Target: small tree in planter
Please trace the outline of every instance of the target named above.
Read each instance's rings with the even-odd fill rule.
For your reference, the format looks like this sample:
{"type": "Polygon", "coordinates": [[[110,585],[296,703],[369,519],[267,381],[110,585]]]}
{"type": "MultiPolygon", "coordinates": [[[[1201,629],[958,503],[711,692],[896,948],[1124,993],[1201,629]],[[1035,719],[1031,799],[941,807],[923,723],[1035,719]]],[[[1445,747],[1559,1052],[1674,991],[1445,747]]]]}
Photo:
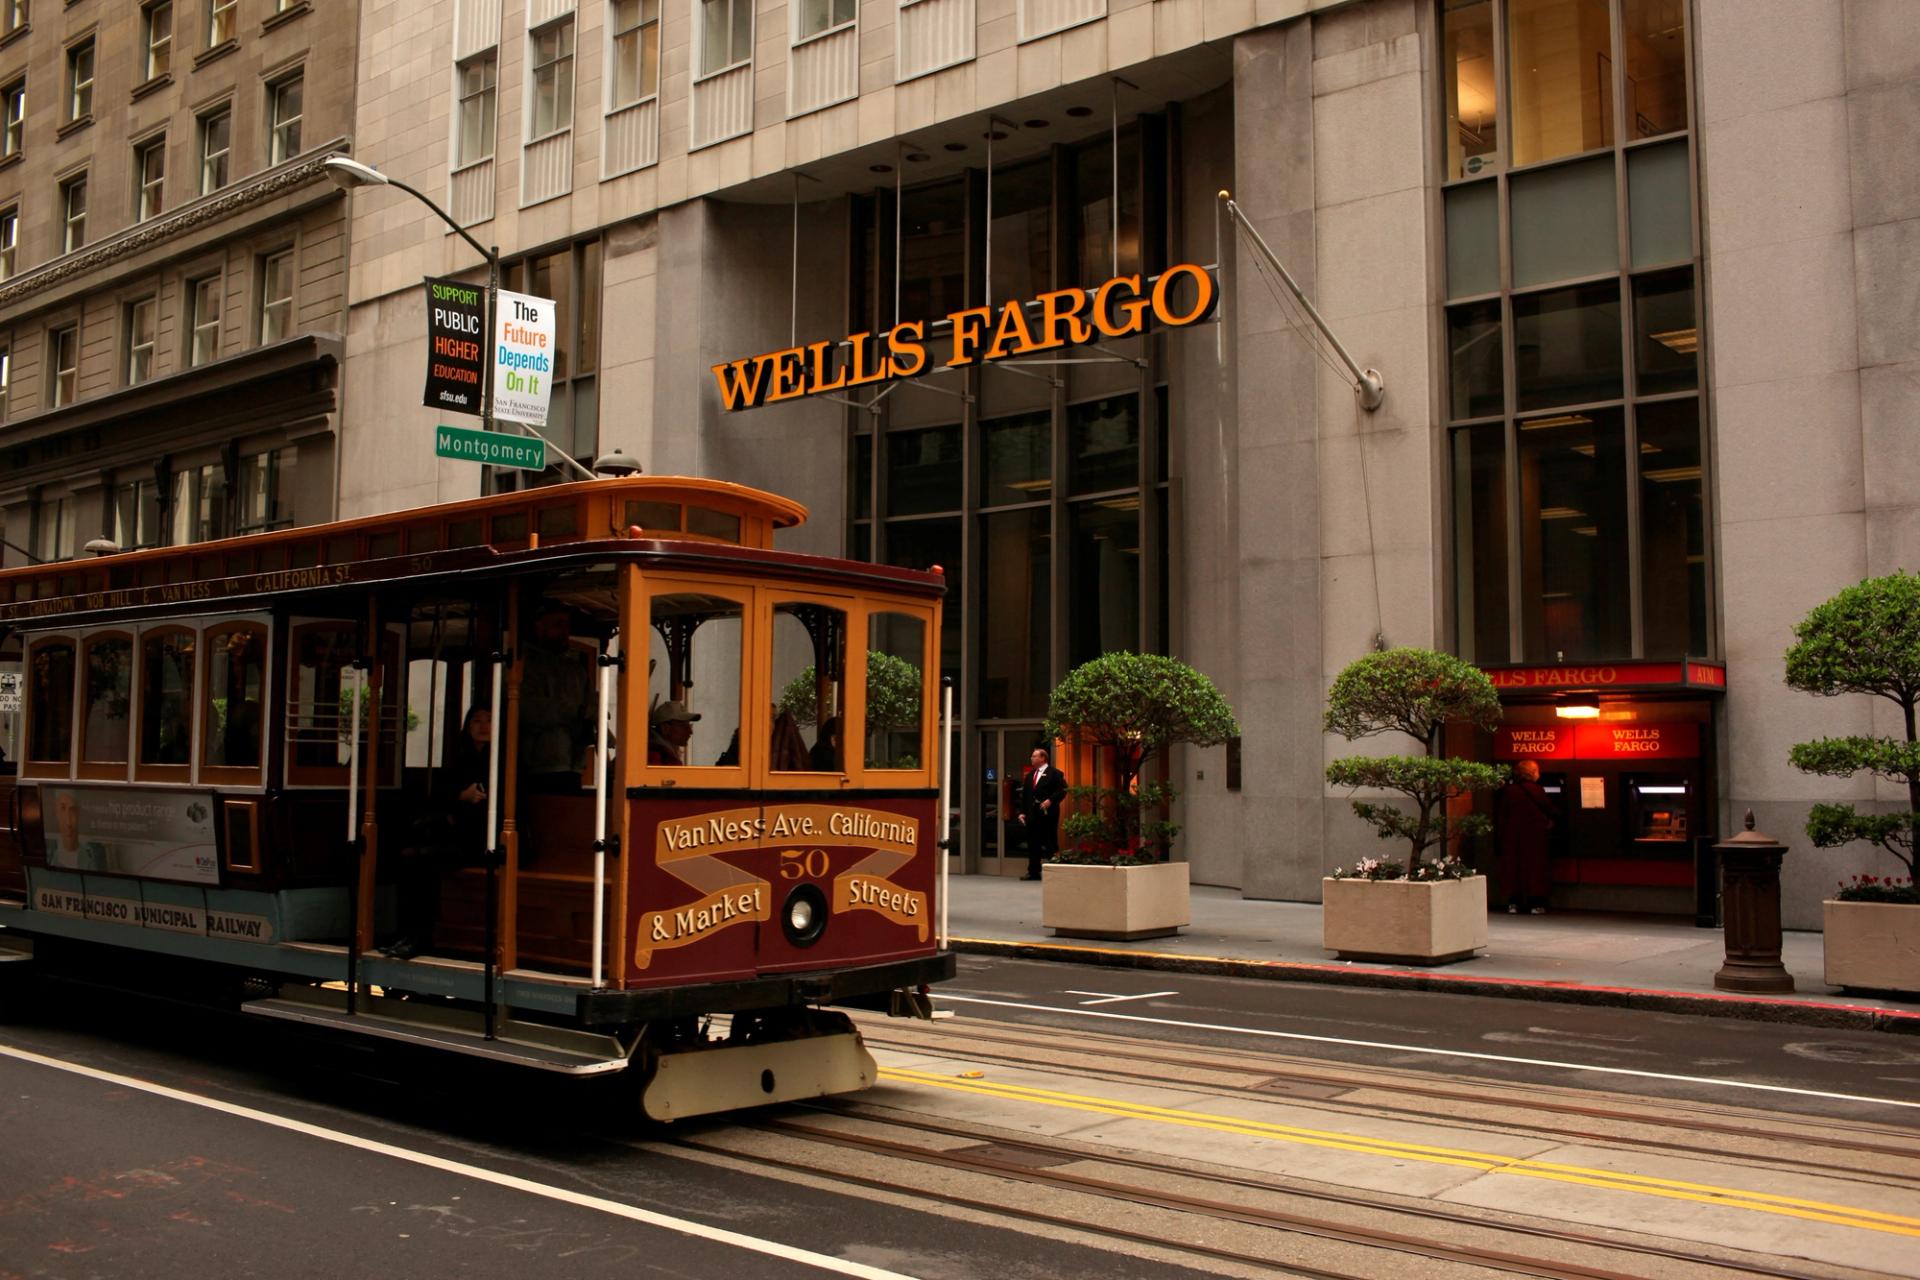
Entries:
{"type": "MultiPolygon", "coordinates": [[[[908,661],[873,648],[868,651],[865,720],[868,768],[916,768],[922,692],[922,669],[908,661]],[[896,742],[896,735],[910,735],[896,742]]],[[[777,698],[776,711],[790,713],[799,727],[814,728],[817,720],[817,681],[814,667],[807,666],[789,683],[777,698]]]]}
{"type": "Polygon", "coordinates": [[[1351,874],[1339,867],[1323,885],[1323,945],[1345,958],[1438,964],[1469,958],[1487,942],[1485,884],[1445,851],[1451,836],[1485,831],[1490,824],[1479,814],[1452,821],[1445,810],[1449,800],[1500,786],[1506,768],[1436,755],[1438,733],[1453,719],[1491,730],[1501,718],[1497,693],[1482,671],[1454,657],[1424,649],[1397,648],[1365,655],[1343,669],[1330,689],[1324,727],[1351,740],[1389,732],[1403,733],[1423,745],[1423,756],[1346,757],[1329,764],[1325,775],[1334,785],[1385,790],[1406,796],[1413,808],[1354,799],[1352,809],[1384,839],[1406,841],[1406,862],[1364,858],[1351,874]],[[1425,861],[1426,851],[1437,846],[1443,851],[1438,861],[1425,861]]]}
{"type": "Polygon", "coordinates": [[[1075,786],[1070,793],[1085,806],[1063,819],[1062,833],[1069,843],[1059,860],[1112,862],[1117,865],[1167,860],[1177,827],[1169,822],[1146,821],[1144,816],[1170,804],[1178,793],[1171,783],[1140,783],[1140,775],[1147,762],[1173,744],[1217,746],[1240,733],[1230,708],[1208,677],[1174,658],[1121,651],[1105,654],[1071,670],[1051,694],[1045,732],[1053,739],[1075,735],[1081,742],[1104,748],[1116,765],[1115,787],[1075,786]]]}
{"type": "Polygon", "coordinates": [[[1818,696],[1866,694],[1884,698],[1900,708],[1904,732],[1902,737],[1862,735],[1820,739],[1792,746],[1789,759],[1798,769],[1821,776],[1848,777],[1863,771],[1906,788],[1907,809],[1888,813],[1865,813],[1849,803],[1815,803],[1811,808],[1805,830],[1816,848],[1833,848],[1866,841],[1891,855],[1906,871],[1905,877],[1858,875],[1841,885],[1823,910],[1826,981],[1834,986],[1920,992],[1920,961],[1914,957],[1910,940],[1920,899],[1915,880],[1916,835],[1920,835],[1920,738],[1916,734],[1916,706],[1920,704],[1920,577],[1898,572],[1849,586],[1810,612],[1795,628],[1796,642],[1784,655],[1788,686],[1818,696]]]}

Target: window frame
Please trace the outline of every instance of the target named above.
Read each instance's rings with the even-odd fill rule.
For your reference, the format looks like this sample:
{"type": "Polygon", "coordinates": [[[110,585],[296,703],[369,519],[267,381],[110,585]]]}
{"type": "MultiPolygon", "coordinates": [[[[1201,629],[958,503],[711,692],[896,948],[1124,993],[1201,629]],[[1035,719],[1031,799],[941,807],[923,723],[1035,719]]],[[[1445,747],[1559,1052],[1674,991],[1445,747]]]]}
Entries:
{"type": "Polygon", "coordinates": [[[0,109],[4,114],[4,123],[0,125],[0,159],[10,159],[24,151],[24,125],[26,106],[27,77],[22,74],[0,89],[0,99],[4,104],[0,109]]]}
{"type": "Polygon", "coordinates": [[[937,785],[934,775],[940,716],[940,628],[936,625],[933,605],[910,599],[895,600],[872,597],[862,599],[857,620],[849,623],[860,638],[860,661],[855,662],[849,653],[848,717],[857,705],[859,756],[851,755],[855,737],[847,735],[848,760],[856,764],[855,785],[866,787],[927,787],[937,785]],[[874,618],[893,614],[918,620],[922,626],[920,764],[917,768],[878,768],[867,765],[866,722],[868,661],[874,618]]]}
{"type": "MultiPolygon", "coordinates": [[[[697,55],[693,80],[697,83],[753,64],[757,32],[757,5],[751,0],[693,0],[693,20],[697,55]],[[728,20],[725,26],[729,33],[733,31],[737,21],[738,6],[744,5],[747,14],[746,53],[712,69],[703,69],[707,62],[707,52],[704,15],[706,6],[714,3],[726,4],[728,20]]],[[[731,53],[731,35],[728,48],[731,53]]]]}
{"type": "Polygon", "coordinates": [[[29,20],[29,7],[28,0],[4,0],[4,16],[3,25],[0,25],[0,34],[10,34],[21,29],[27,25],[29,20]]]}
{"type": "MultiPolygon", "coordinates": [[[[653,632],[651,608],[655,598],[694,593],[724,599],[740,607],[741,635],[738,679],[740,743],[739,762],[735,765],[649,765],[644,749],[632,751],[633,763],[628,776],[632,785],[651,787],[720,787],[736,790],[750,785],[750,774],[764,769],[765,750],[759,745],[771,729],[771,719],[756,691],[756,653],[763,642],[757,620],[756,583],[747,579],[716,577],[687,578],[648,572],[641,576],[639,589],[627,593],[633,604],[634,615],[625,631],[636,637],[645,637],[650,655],[653,632]]],[[[630,692],[626,741],[645,743],[649,737],[648,685],[641,682],[639,663],[630,666],[639,693],[630,692]]]]}
{"type": "Polygon", "coordinates": [[[495,46],[454,63],[454,93],[455,107],[452,120],[453,156],[452,171],[457,172],[495,159],[498,151],[498,81],[499,49],[495,46]],[[483,154],[467,155],[465,149],[465,121],[468,104],[484,100],[490,104],[486,110],[486,144],[483,154]],[[488,69],[486,84],[479,92],[466,92],[465,78],[468,71],[483,66],[488,69]]]}
{"type": "Polygon", "coordinates": [[[205,196],[223,189],[231,183],[232,129],[232,100],[225,100],[198,113],[195,118],[200,172],[198,195],[205,196]],[[225,125],[225,140],[217,152],[211,148],[212,131],[216,125],[225,125]],[[220,177],[218,182],[210,182],[210,172],[217,161],[220,177]]]}
{"type": "Polygon", "coordinates": [[[18,256],[19,208],[17,203],[0,209],[0,282],[15,276],[18,256]]]}
{"type": "MultiPolygon", "coordinates": [[[[858,594],[841,594],[800,585],[757,584],[754,608],[760,640],[752,646],[756,686],[755,708],[768,707],[765,723],[754,727],[761,749],[753,759],[751,787],[766,790],[819,790],[854,786],[864,759],[864,639],[861,643],[860,698],[856,700],[854,675],[842,667],[842,717],[841,768],[835,771],[806,770],[776,771],[771,766],[770,737],[775,719],[771,710],[782,690],[774,688],[773,644],[776,608],[783,605],[808,604],[841,611],[848,627],[842,662],[852,668],[853,631],[861,602],[858,594]]],[[[743,744],[748,729],[743,716],[743,744]]],[[[820,721],[816,709],[816,738],[820,721]]]]}
{"type": "Polygon", "coordinates": [[[208,0],[206,31],[206,48],[211,49],[236,40],[238,29],[237,16],[238,0],[208,0]]]}
{"type": "Polygon", "coordinates": [[[62,215],[62,254],[72,253],[85,248],[89,173],[83,169],[60,180],[58,185],[62,215]],[[76,194],[78,198],[79,210],[75,213],[76,194]]]}
{"type": "Polygon", "coordinates": [[[97,74],[97,48],[94,36],[90,35],[67,46],[65,62],[65,98],[63,124],[70,125],[92,118],[93,113],[93,100],[97,74]],[[85,67],[84,78],[82,72],[83,61],[85,67]]]}
{"type": "Polygon", "coordinates": [[[259,254],[258,290],[254,328],[258,344],[263,346],[293,337],[297,291],[294,267],[294,246],[289,246],[259,254]],[[281,298],[270,297],[268,292],[274,272],[274,265],[281,262],[286,264],[286,294],[281,298]],[[284,331],[270,335],[270,321],[277,308],[284,308],[284,331]]]}
{"type": "Polygon", "coordinates": [[[22,666],[27,694],[22,709],[20,777],[24,779],[71,780],[79,748],[80,726],[78,722],[82,667],[80,657],[80,634],[76,629],[30,634],[23,647],[22,666]],[[69,723],[67,756],[64,761],[36,759],[34,738],[35,682],[32,677],[34,657],[40,649],[63,644],[72,650],[72,680],[67,695],[69,723]]]}
{"type": "Polygon", "coordinates": [[[829,24],[811,33],[801,31],[805,14],[806,0],[791,0],[790,47],[797,48],[849,28],[859,29],[859,0],[844,0],[852,6],[851,16],[836,22],[832,21],[832,11],[842,0],[825,0],[828,11],[829,24]]]}
{"type": "Polygon", "coordinates": [[[615,29],[617,0],[609,0],[606,81],[607,88],[605,114],[611,115],[658,100],[660,88],[660,44],[664,30],[661,0],[635,0],[639,17],[631,26],[615,29]],[[631,101],[619,101],[616,96],[622,53],[621,41],[630,36],[634,60],[634,79],[640,90],[631,101]],[[644,54],[649,29],[654,41],[653,82],[650,88],[643,81],[646,62],[644,54]],[[649,3],[652,3],[652,17],[647,17],[649,3]]]}
{"type": "Polygon", "coordinates": [[[49,408],[62,408],[75,402],[78,397],[79,343],[79,320],[74,320],[66,324],[52,327],[48,331],[48,344],[49,393],[46,399],[49,408]],[[60,358],[63,341],[71,344],[72,364],[62,364],[60,358]]]}
{"type": "MultiPolygon", "coordinates": [[[[350,764],[314,765],[295,761],[296,736],[289,732],[277,735],[284,789],[341,789],[348,784],[350,764]]],[[[283,711],[289,727],[298,711],[297,685],[301,635],[313,629],[353,629],[357,635],[363,630],[362,624],[351,619],[302,616],[288,618],[285,625],[286,644],[280,648],[288,665],[284,671],[287,706],[283,711]]],[[[404,635],[400,624],[386,623],[382,628],[379,660],[382,666],[383,690],[389,689],[397,671],[402,692],[401,707],[405,705],[404,635]]],[[[381,741],[382,776],[376,785],[385,789],[400,785],[405,755],[404,712],[392,739],[381,741]]],[[[365,752],[370,736],[363,724],[360,749],[365,752]]],[[[271,737],[263,746],[263,756],[270,753],[271,737]]],[[[364,785],[367,777],[363,770],[360,782],[364,785]]]]}
{"type": "Polygon", "coordinates": [[[11,370],[11,346],[7,343],[0,343],[0,424],[6,421],[9,406],[11,370]]]}
{"type": "Polygon", "coordinates": [[[139,647],[136,630],[130,627],[107,626],[82,630],[76,654],[76,671],[74,776],[79,779],[106,781],[128,781],[131,777],[132,763],[137,747],[134,731],[134,714],[138,704],[139,647]],[[89,762],[87,758],[87,708],[90,691],[88,657],[95,644],[117,639],[127,643],[129,664],[126,760],[110,762],[89,762]]]}
{"type": "Polygon", "coordinates": [[[577,32],[574,13],[570,13],[528,31],[525,119],[527,123],[527,135],[523,145],[530,146],[570,131],[574,122],[574,101],[577,91],[577,32]],[[537,111],[543,74],[551,74],[556,80],[554,99],[557,111],[560,100],[557,81],[564,68],[567,84],[565,99],[564,122],[554,124],[543,132],[538,130],[537,111]],[[565,33],[566,50],[545,62],[539,62],[538,40],[551,33],[565,33]]]}
{"type": "Polygon", "coordinates": [[[133,781],[138,782],[180,784],[191,783],[199,750],[199,728],[196,710],[199,696],[199,667],[201,660],[201,629],[196,620],[169,620],[139,627],[135,650],[136,671],[133,686],[134,712],[133,735],[130,752],[133,781]],[[149,638],[181,633],[191,637],[195,648],[193,659],[187,666],[192,683],[188,691],[190,740],[185,764],[148,763],[141,759],[148,711],[146,684],[146,648],[149,638]]]}
{"type": "Polygon", "coordinates": [[[132,386],[149,380],[154,376],[157,357],[158,317],[158,299],[155,293],[128,301],[123,310],[126,339],[124,373],[125,385],[132,386]],[[147,340],[143,343],[139,340],[139,316],[142,308],[148,308],[147,340]],[[145,357],[145,372],[140,373],[138,367],[143,353],[145,357]]]}
{"type": "Polygon", "coordinates": [[[173,0],[150,0],[142,8],[142,31],[144,50],[144,83],[150,83],[170,73],[173,36],[173,0]],[[155,37],[156,17],[165,16],[165,35],[155,37]]]}
{"type": "Polygon", "coordinates": [[[304,66],[276,76],[266,84],[267,162],[269,168],[287,162],[300,154],[300,137],[304,115],[304,66]],[[300,96],[300,110],[289,117],[282,117],[283,95],[290,89],[296,89],[300,96]]]}
{"type": "Polygon", "coordinates": [[[134,219],[136,223],[147,221],[164,211],[167,135],[162,133],[142,140],[134,145],[134,219]],[[157,157],[159,162],[157,174],[151,171],[150,161],[157,157]]]}
{"type": "Polygon", "coordinates": [[[184,290],[187,302],[187,367],[192,368],[217,360],[220,353],[221,321],[221,293],[222,274],[217,271],[186,279],[184,290]],[[204,314],[201,293],[202,286],[211,286],[211,299],[210,316],[204,314]],[[210,351],[203,358],[200,346],[201,333],[208,331],[212,334],[210,351]]]}
{"type": "Polygon", "coordinates": [[[267,765],[273,753],[274,631],[270,613],[230,617],[207,624],[202,628],[196,732],[199,736],[194,756],[197,781],[202,785],[256,790],[265,788],[267,765]],[[218,637],[245,631],[257,633],[263,640],[261,679],[259,764],[252,766],[214,765],[205,758],[211,739],[213,641],[218,637]]]}

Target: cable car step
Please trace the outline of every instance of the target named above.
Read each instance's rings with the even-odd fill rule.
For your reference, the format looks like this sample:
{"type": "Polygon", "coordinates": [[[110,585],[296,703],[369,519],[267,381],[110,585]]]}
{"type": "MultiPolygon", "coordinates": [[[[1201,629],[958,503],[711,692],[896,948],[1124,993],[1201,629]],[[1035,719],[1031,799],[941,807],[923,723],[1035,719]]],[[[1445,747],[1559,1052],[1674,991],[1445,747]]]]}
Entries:
{"type": "Polygon", "coordinates": [[[494,1039],[486,1039],[481,1015],[466,1010],[363,994],[354,1013],[346,1012],[344,991],[291,987],[276,997],[247,1001],[244,1011],[273,1019],[326,1028],[573,1076],[603,1075],[624,1070],[629,1064],[628,1050],[613,1037],[506,1019],[498,1020],[494,1039]]]}

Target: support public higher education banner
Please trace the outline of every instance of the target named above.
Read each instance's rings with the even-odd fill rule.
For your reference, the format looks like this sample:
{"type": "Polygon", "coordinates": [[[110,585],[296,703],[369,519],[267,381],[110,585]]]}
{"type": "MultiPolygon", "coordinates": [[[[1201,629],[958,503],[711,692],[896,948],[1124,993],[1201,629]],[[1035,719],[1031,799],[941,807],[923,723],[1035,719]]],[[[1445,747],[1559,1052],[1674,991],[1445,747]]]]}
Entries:
{"type": "Polygon", "coordinates": [[[450,279],[427,278],[429,361],[423,404],[438,409],[480,416],[482,412],[483,371],[488,348],[485,333],[485,288],[450,279]]]}

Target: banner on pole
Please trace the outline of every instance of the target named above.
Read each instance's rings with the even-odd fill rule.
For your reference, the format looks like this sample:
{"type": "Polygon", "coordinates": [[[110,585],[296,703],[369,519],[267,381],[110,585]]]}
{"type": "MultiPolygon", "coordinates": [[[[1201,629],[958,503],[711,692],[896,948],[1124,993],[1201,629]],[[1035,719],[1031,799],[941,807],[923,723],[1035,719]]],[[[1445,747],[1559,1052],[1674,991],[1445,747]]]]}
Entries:
{"type": "Polygon", "coordinates": [[[539,426],[546,424],[554,360],[556,303],[552,300],[500,290],[498,297],[494,353],[494,417],[539,426]]]}
{"type": "Polygon", "coordinates": [[[482,414],[483,377],[487,353],[485,337],[485,288],[450,279],[427,278],[429,361],[423,404],[434,408],[478,416],[482,414]]]}

